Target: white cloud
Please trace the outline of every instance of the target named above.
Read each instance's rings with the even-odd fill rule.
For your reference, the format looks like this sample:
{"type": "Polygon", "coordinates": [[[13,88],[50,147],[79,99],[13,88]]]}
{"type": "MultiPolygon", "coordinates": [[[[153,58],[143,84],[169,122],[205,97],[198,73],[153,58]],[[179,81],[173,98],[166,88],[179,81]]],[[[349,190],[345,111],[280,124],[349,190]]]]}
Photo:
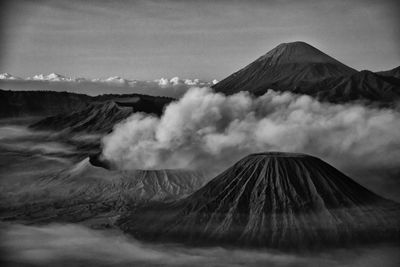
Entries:
{"type": "Polygon", "coordinates": [[[182,79],[178,77],[174,77],[168,80],[167,78],[163,78],[155,80],[160,86],[182,86],[186,85],[190,87],[199,86],[203,87],[204,86],[209,86],[213,84],[213,82],[200,81],[199,79],[182,79]]]}
{"type": "Polygon", "coordinates": [[[169,84],[169,80],[165,78],[161,78],[157,80],[154,81],[157,82],[159,86],[167,86],[169,84]]]}
{"type": "Polygon", "coordinates": [[[229,96],[214,93],[208,88],[191,88],[180,100],[169,105],[161,118],[143,114],[135,114],[115,127],[114,131],[103,139],[103,155],[121,168],[211,168],[216,167],[221,170],[248,153],[272,150],[310,153],[326,160],[338,167],[346,170],[376,168],[395,168],[400,166],[400,115],[397,111],[388,109],[374,109],[355,104],[339,105],[318,102],[310,97],[270,91],[257,99],[244,92],[229,96]]]}
{"type": "Polygon", "coordinates": [[[0,76],[0,80],[21,80],[21,78],[20,77],[14,76],[8,73],[1,73],[0,76]]]}
{"type": "Polygon", "coordinates": [[[32,77],[27,78],[27,80],[44,81],[48,81],[59,82],[63,81],[70,82],[74,82],[75,80],[75,79],[58,74],[54,73],[51,73],[47,75],[41,74],[35,75],[32,77]]]}
{"type": "Polygon", "coordinates": [[[371,266],[398,266],[398,248],[378,246],[374,247],[342,250],[338,249],[326,250],[322,253],[300,253],[280,252],[267,249],[248,249],[213,247],[187,247],[174,244],[155,244],[141,242],[116,231],[96,231],[80,225],[68,224],[55,224],[39,226],[27,226],[15,224],[13,225],[2,225],[0,233],[2,237],[0,244],[2,251],[1,259],[13,266],[25,265],[44,266],[191,266],[195,267],[200,266],[294,266],[327,266],[331,267],[346,266],[366,267],[371,266]]]}
{"type": "Polygon", "coordinates": [[[174,77],[170,79],[169,83],[173,85],[174,86],[179,85],[181,82],[179,78],[180,77],[174,77]]]}
{"type": "Polygon", "coordinates": [[[0,77],[1,88],[11,90],[40,90],[67,91],[77,93],[82,93],[92,95],[97,95],[106,93],[121,94],[129,94],[136,93],[179,98],[190,88],[196,86],[202,87],[211,85],[211,82],[203,81],[196,79],[181,79],[177,76],[170,79],[164,78],[158,79],[151,81],[143,81],[126,79],[119,76],[114,76],[106,78],[96,79],[90,79],[81,77],[77,78],[73,78],[54,73],[46,75],[40,74],[25,79],[17,77],[7,73],[2,73],[0,77]]]}
{"type": "MultiPolygon", "coordinates": [[[[12,75],[8,73],[2,73],[0,76],[0,80],[15,80],[38,81],[65,82],[83,82],[90,83],[88,82],[101,83],[124,84],[129,86],[133,86],[139,81],[126,79],[119,76],[114,76],[106,78],[100,78],[90,79],[82,77],[76,78],[68,77],[60,74],[54,73],[46,74],[38,74],[31,77],[23,78],[18,77],[12,75]]],[[[178,86],[203,86],[215,84],[216,80],[209,82],[205,81],[201,81],[198,79],[181,79],[178,77],[174,77],[170,79],[166,78],[162,78],[151,81],[141,81],[141,83],[153,84],[153,83],[157,84],[161,87],[178,86]]]]}
{"type": "Polygon", "coordinates": [[[192,86],[196,86],[200,84],[200,80],[198,79],[191,80],[189,79],[185,79],[184,82],[186,85],[192,86]]]}

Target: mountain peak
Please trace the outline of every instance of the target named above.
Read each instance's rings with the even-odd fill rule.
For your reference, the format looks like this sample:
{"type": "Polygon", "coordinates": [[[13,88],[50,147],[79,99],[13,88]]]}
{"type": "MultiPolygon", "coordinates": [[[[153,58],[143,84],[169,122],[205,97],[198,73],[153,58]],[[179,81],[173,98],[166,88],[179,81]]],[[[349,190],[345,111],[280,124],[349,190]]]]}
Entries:
{"type": "Polygon", "coordinates": [[[303,41],[293,41],[295,42],[280,43],[276,48],[308,48],[316,49],[316,48],[309,44],[303,41]]]}
{"type": "Polygon", "coordinates": [[[309,44],[301,41],[295,41],[297,42],[282,43],[277,46],[258,59],[259,60],[269,60],[269,65],[275,65],[295,63],[322,63],[341,64],[341,63],[309,44]]]}
{"type": "Polygon", "coordinates": [[[271,158],[299,158],[308,157],[312,157],[312,156],[305,154],[301,153],[285,152],[280,152],[273,151],[269,152],[263,152],[255,153],[248,155],[248,157],[271,158]]]}

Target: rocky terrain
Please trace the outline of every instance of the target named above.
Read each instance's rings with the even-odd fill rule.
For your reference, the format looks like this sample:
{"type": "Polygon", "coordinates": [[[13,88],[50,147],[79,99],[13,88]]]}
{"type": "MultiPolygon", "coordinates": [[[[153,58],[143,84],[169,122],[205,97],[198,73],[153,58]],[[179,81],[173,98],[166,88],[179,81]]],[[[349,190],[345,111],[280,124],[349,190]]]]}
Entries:
{"type": "Polygon", "coordinates": [[[172,201],[188,195],[198,189],[207,181],[205,173],[186,170],[143,170],[123,171],[106,169],[92,164],[92,160],[87,158],[71,167],[54,174],[42,177],[26,185],[20,185],[16,188],[2,188],[0,212],[2,220],[11,221],[23,221],[27,223],[62,222],[80,222],[90,220],[97,217],[111,218],[132,207],[151,201],[172,201]]]}

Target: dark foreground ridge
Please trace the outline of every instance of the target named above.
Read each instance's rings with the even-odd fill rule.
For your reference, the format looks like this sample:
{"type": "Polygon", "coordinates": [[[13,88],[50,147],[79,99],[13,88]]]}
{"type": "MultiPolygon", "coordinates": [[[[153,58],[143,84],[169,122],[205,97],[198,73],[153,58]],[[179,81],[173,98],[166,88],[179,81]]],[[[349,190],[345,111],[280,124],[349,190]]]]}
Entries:
{"type": "Polygon", "coordinates": [[[351,245],[358,243],[392,241],[399,242],[400,212],[400,205],[377,195],[357,183],[327,163],[315,157],[303,154],[271,152],[252,154],[242,159],[187,198],[171,203],[150,204],[133,211],[119,220],[119,227],[138,238],[156,241],[175,241],[196,244],[255,246],[279,248],[300,248],[304,249],[351,245]]]}

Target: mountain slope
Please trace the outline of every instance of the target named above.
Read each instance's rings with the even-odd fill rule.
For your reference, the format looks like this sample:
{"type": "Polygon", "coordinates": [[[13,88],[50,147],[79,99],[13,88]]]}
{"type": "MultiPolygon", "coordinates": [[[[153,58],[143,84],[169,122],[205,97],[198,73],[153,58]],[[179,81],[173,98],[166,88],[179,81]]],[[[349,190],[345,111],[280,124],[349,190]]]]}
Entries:
{"type": "Polygon", "coordinates": [[[47,91],[22,91],[0,90],[0,118],[30,116],[53,116],[63,114],[64,117],[84,109],[91,109],[96,104],[104,104],[113,101],[120,107],[125,106],[133,108],[133,112],[145,112],[160,115],[166,105],[175,100],[174,98],[135,94],[107,94],[96,96],[92,96],[81,94],[65,92],[47,91]]]}
{"type": "Polygon", "coordinates": [[[394,68],[390,70],[377,72],[377,74],[384,76],[394,77],[398,79],[400,79],[400,66],[395,68],[394,68]]]}
{"type": "Polygon", "coordinates": [[[12,91],[0,90],[0,118],[24,116],[47,116],[65,112],[76,111],[87,107],[91,101],[91,97],[86,95],[63,92],[39,91],[12,91]]]}
{"type": "Polygon", "coordinates": [[[400,80],[393,77],[382,76],[367,70],[364,70],[345,77],[337,77],[329,78],[313,83],[302,82],[293,92],[295,93],[311,95],[319,99],[337,103],[342,103],[359,100],[370,103],[385,105],[390,105],[394,102],[400,100],[400,80]]]}
{"type": "Polygon", "coordinates": [[[215,91],[227,94],[233,94],[242,91],[249,91],[257,95],[263,94],[267,89],[286,90],[294,89],[300,82],[309,81],[316,81],[325,78],[349,75],[357,71],[343,64],[306,43],[302,42],[294,42],[292,43],[284,43],[279,45],[252,63],[213,86],[215,91]]]}
{"type": "Polygon", "coordinates": [[[103,214],[109,217],[118,215],[129,208],[151,201],[170,201],[185,197],[199,188],[207,181],[205,173],[187,170],[138,170],[128,171],[110,170],[93,165],[90,159],[86,158],[75,165],[56,174],[43,177],[35,182],[26,186],[22,185],[13,190],[9,189],[1,194],[0,212],[3,220],[23,220],[31,223],[44,222],[77,222],[92,219],[103,214]]]}
{"type": "Polygon", "coordinates": [[[110,132],[115,124],[128,117],[133,113],[132,108],[118,106],[115,102],[109,101],[110,102],[103,103],[91,104],[88,108],[69,114],[70,113],[65,113],[54,116],[48,117],[30,126],[30,128],[38,130],[50,130],[61,131],[76,132],[99,133],[105,133],[110,132]]]}
{"type": "Polygon", "coordinates": [[[195,243],[228,244],[293,248],[306,248],[339,245],[356,242],[379,241],[391,239],[399,240],[400,205],[380,197],[355,182],[328,164],[317,158],[307,155],[270,152],[266,153],[249,155],[215,178],[206,185],[185,199],[169,204],[149,205],[138,209],[120,219],[119,224],[121,228],[139,238],[154,240],[168,240],[195,243]]]}
{"type": "Polygon", "coordinates": [[[396,99],[399,99],[400,93],[400,80],[392,79],[391,78],[378,75],[370,71],[365,70],[354,74],[341,80],[338,84],[334,86],[329,90],[324,90],[324,93],[319,93],[319,97],[323,98],[339,100],[340,102],[344,102],[347,100],[352,100],[363,99],[370,100],[379,99],[379,102],[391,102],[396,99]]]}
{"type": "Polygon", "coordinates": [[[240,91],[248,91],[255,95],[262,95],[269,89],[277,91],[289,91],[295,93],[309,95],[323,101],[328,101],[336,103],[347,102],[356,100],[386,104],[389,102],[397,102],[400,98],[400,85],[399,80],[391,75],[397,71],[396,69],[390,71],[389,77],[386,72],[377,74],[367,71],[359,72],[343,64],[313,47],[303,42],[295,42],[281,44],[269,52],[252,63],[213,86],[214,90],[228,95],[236,93],[240,91]]]}
{"type": "Polygon", "coordinates": [[[108,133],[113,129],[114,125],[136,112],[142,112],[152,114],[159,116],[161,115],[165,106],[170,103],[173,99],[161,97],[155,97],[143,95],[134,94],[130,95],[104,95],[91,98],[93,102],[87,108],[71,113],[66,112],[55,116],[51,116],[37,122],[29,127],[38,130],[48,130],[65,131],[75,133],[79,132],[96,133],[108,133]]]}

